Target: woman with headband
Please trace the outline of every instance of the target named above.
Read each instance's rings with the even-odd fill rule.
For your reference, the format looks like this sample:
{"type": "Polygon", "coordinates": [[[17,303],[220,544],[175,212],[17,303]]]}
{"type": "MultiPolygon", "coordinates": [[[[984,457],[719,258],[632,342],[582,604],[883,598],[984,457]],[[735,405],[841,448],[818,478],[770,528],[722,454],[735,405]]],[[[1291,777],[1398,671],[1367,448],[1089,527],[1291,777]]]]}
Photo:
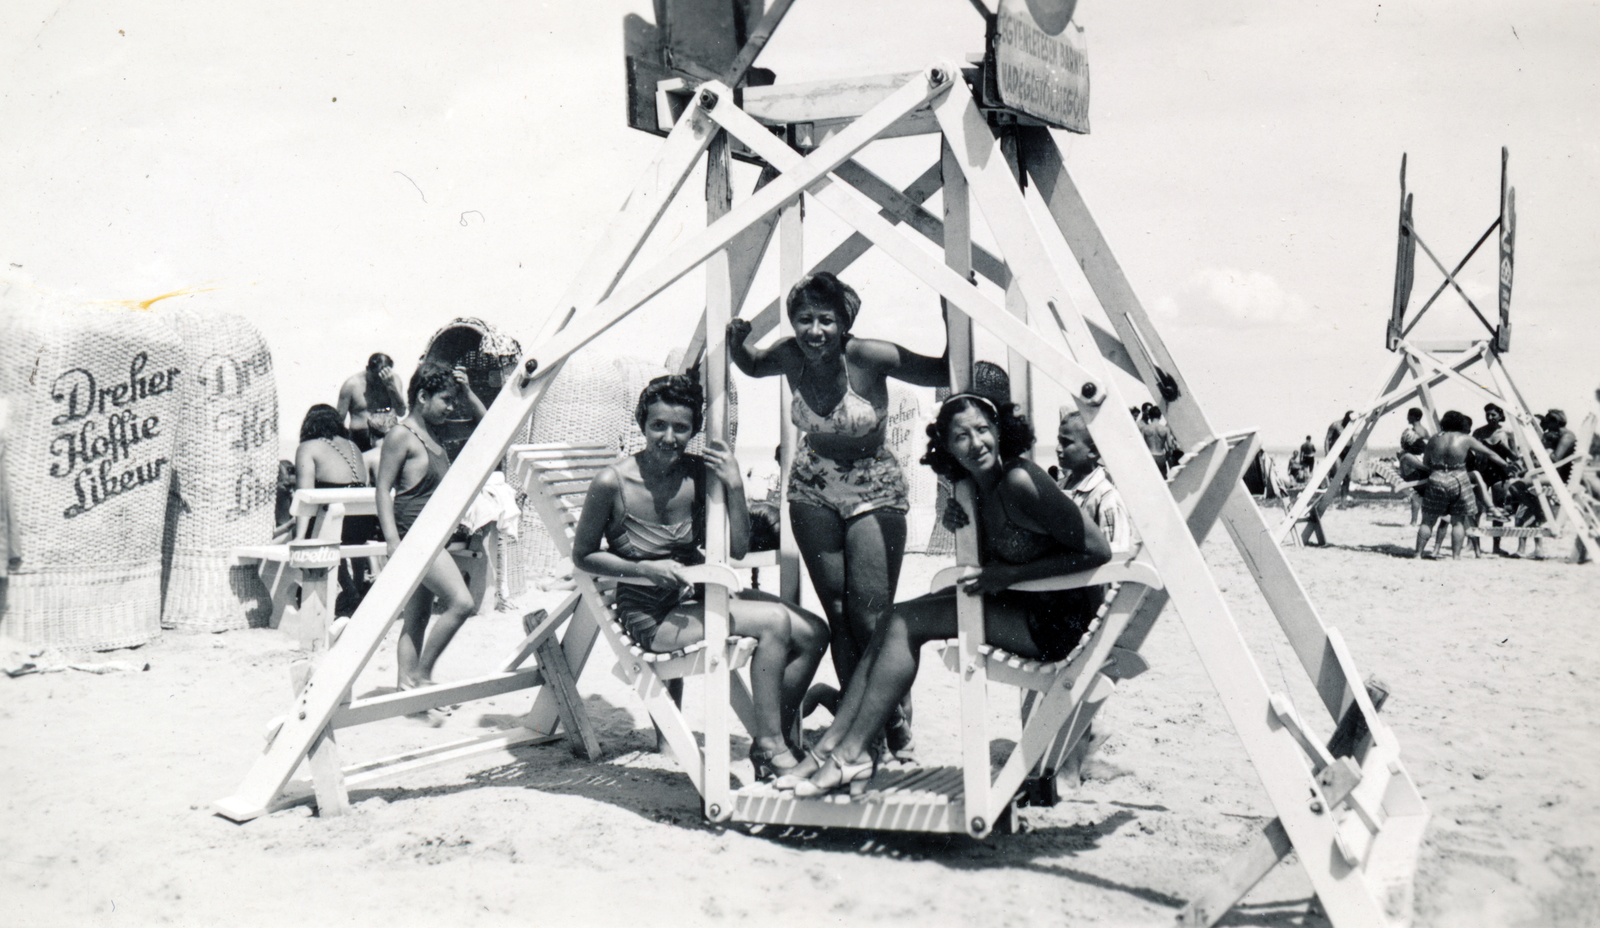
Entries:
{"type": "MultiPolygon", "coordinates": [[[[1012,584],[1091,569],[1107,562],[1112,555],[1105,537],[1043,470],[1025,457],[1034,440],[1032,429],[1013,404],[998,404],[975,394],[959,394],[946,400],[928,431],[930,441],[922,462],[953,481],[965,479],[972,483],[983,567],[961,582],[965,592],[983,594],[986,642],[1031,660],[1056,661],[1067,656],[1088,629],[1105,595],[1101,587],[1042,592],[1011,591],[1012,584]]],[[[861,792],[876,767],[871,748],[875,735],[915,680],[922,644],[957,635],[957,593],[950,589],[898,604],[861,658],[832,723],[801,765],[774,785],[794,789],[796,797],[808,797],[842,789],[861,792]]],[[[953,500],[944,517],[952,530],[968,523],[969,515],[953,500]]]]}
{"type": "MultiPolygon", "coordinates": [[[[730,551],[736,559],[747,553],[750,523],[738,462],[724,443],[708,440],[703,458],[684,451],[702,423],[703,396],[698,380],[670,375],[651,381],[638,400],[635,417],[647,441],[644,450],[606,466],[592,481],[575,531],[573,561],[582,570],[603,576],[643,578],[649,585],[619,584],[616,597],[617,617],[635,643],[656,652],[672,652],[704,639],[704,591],[680,577],[682,567],[704,562],[707,480],[720,480],[726,491],[730,551]]],[[[750,757],[758,779],[769,779],[794,768],[800,761],[784,736],[797,727],[798,708],[828,643],[822,619],[767,594],[747,590],[728,602],[731,632],[758,640],[749,666],[756,721],[750,757]]]]}
{"type": "MultiPolygon", "coordinates": [[[[948,359],[922,356],[888,341],[853,337],[850,333],[861,303],[854,290],[827,271],[802,278],[789,292],[785,308],[795,333],[764,349],[746,345],[752,324],[735,318],[727,326],[728,355],[744,374],[754,377],[786,376],[793,387],[792,420],[805,437],[795,455],[787,490],[795,539],[829,623],[834,667],[840,681],[849,681],[859,658],[891,609],[906,544],[908,499],[906,481],[884,440],[889,409],[888,377],[921,386],[938,387],[948,383],[948,359]]],[[[888,729],[889,748],[909,760],[911,748],[909,700],[888,729]]]]}

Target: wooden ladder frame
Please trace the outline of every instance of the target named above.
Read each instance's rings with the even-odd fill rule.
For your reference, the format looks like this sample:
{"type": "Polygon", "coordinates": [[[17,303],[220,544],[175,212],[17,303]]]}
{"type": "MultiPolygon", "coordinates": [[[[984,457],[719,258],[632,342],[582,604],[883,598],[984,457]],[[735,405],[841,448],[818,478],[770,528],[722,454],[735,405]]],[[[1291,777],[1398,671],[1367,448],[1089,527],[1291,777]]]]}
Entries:
{"type": "MultiPolygon", "coordinates": [[[[1416,401],[1437,432],[1440,414],[1431,389],[1447,382],[1463,387],[1487,403],[1494,403],[1505,409],[1527,467],[1525,475],[1548,489],[1536,494],[1545,522],[1539,534],[1554,538],[1558,526],[1565,526],[1577,539],[1581,550],[1600,546],[1600,519],[1573,482],[1560,481],[1548,450],[1543,445],[1537,419],[1516,386],[1502,356],[1491,340],[1414,342],[1401,337],[1396,344],[1397,361],[1372,400],[1356,410],[1356,416],[1314,468],[1304,491],[1276,529],[1276,538],[1326,544],[1320,517],[1334,504],[1340,487],[1382,417],[1416,401]],[[1487,384],[1474,379],[1467,373],[1480,364],[1487,384]],[[1545,492],[1557,498],[1552,508],[1545,492]]],[[[1527,530],[1483,528],[1479,534],[1512,536],[1527,530]]]]}
{"type": "MultiPolygon", "coordinates": [[[[1160,574],[1165,590],[1148,590],[1129,612],[1128,629],[1150,622],[1171,600],[1278,815],[1269,848],[1230,867],[1198,921],[1213,922],[1292,847],[1330,918],[1340,926],[1401,924],[1409,917],[1413,872],[1427,813],[1337,631],[1325,627],[1241,480],[1214,480],[1211,506],[1237,546],[1332,718],[1356,730],[1343,756],[1329,759],[1281,693],[1271,692],[1200,552],[1192,522],[1154,466],[1110,369],[1114,364],[1138,378],[1161,404],[1178,438],[1187,448],[1229,447],[1212,429],[1120,269],[1074,186],[1052,136],[1043,128],[1011,128],[1016,145],[1003,145],[952,65],[940,64],[912,77],[804,156],[738,107],[730,88],[713,80],[700,86],[525,361],[524,374],[509,379],[415,525],[296,702],[273,744],[219,811],[240,819],[272,809],[293,772],[323,736],[354,680],[431,559],[567,358],[672,283],[703,264],[710,268],[705,335],[711,385],[708,436],[723,435],[724,326],[732,311],[726,252],[740,235],[780,214],[784,287],[803,265],[785,236],[799,228],[792,211],[803,193],[853,227],[857,234],[819,263],[848,264],[851,250],[877,246],[939,294],[949,307],[952,362],[958,387],[970,366],[972,322],[1000,337],[1017,359],[1069,388],[1143,538],[1142,560],[1160,574]],[[621,280],[664,210],[708,149],[714,173],[725,137],[735,138],[781,173],[742,202],[711,207],[709,223],[653,265],[621,280]],[[907,192],[894,191],[851,159],[875,139],[902,133],[907,121],[937,127],[942,136],[943,222],[916,205],[932,192],[926,174],[907,192]],[[1072,303],[1045,237],[1075,257],[1113,329],[1089,322],[1072,303]],[[979,208],[1004,260],[971,245],[971,206],[979,208]],[[970,271],[1006,280],[1007,306],[996,304],[969,278],[970,271]],[[897,223],[943,244],[942,261],[897,227],[897,223]],[[1012,166],[1033,181],[1033,200],[1020,188],[1012,166]]],[[[704,784],[726,784],[731,662],[721,661],[707,673],[704,784]]],[[[570,668],[582,669],[604,618],[576,593],[560,650],[570,668]]],[[[727,563],[722,509],[713,497],[708,522],[708,566],[727,563]]],[[[969,608],[961,616],[962,661],[975,662],[982,641],[969,608]]],[[[713,593],[706,617],[708,642],[727,637],[725,604],[713,593]]],[[[967,798],[994,805],[985,757],[982,781],[969,761],[967,798]]],[[[717,821],[738,818],[731,798],[707,788],[707,812],[717,821]]],[[[987,834],[995,812],[977,817],[962,809],[960,830],[987,834]]],[[[963,681],[963,715],[968,714],[977,683],[963,681]]],[[[1096,647],[1113,648],[1124,636],[1102,635],[1096,647]]],[[[549,688],[532,713],[537,722],[549,688]]]]}
{"type": "MultiPolygon", "coordinates": [[[[1386,348],[1397,355],[1395,367],[1380,384],[1373,400],[1363,406],[1312,471],[1305,490],[1277,528],[1276,537],[1293,542],[1327,544],[1321,518],[1334,501],[1380,418],[1414,401],[1420,404],[1437,434],[1441,422],[1431,389],[1449,381],[1465,388],[1480,399],[1502,406],[1518,439],[1529,479],[1541,479],[1558,503],[1553,510],[1542,489],[1537,496],[1545,522],[1539,534],[1554,536],[1562,523],[1576,536],[1580,561],[1591,555],[1588,549],[1600,543],[1600,516],[1573,482],[1563,485],[1543,444],[1533,413],[1513,381],[1504,358],[1510,347],[1510,311],[1515,231],[1515,191],[1509,182],[1507,148],[1501,147],[1499,213],[1453,269],[1446,269],[1417,232],[1413,219],[1413,197],[1406,188],[1407,157],[1402,154],[1397,255],[1393,302],[1386,330],[1386,348]],[[1451,287],[1488,334],[1479,340],[1421,342],[1408,337],[1446,289],[1451,287]],[[1488,320],[1462,288],[1456,277],[1492,235],[1497,239],[1499,254],[1498,326],[1488,320]],[[1419,246],[1444,278],[1428,299],[1407,318],[1414,275],[1415,254],[1419,246]],[[1487,384],[1477,381],[1466,372],[1481,363],[1487,384]],[[1456,355],[1448,362],[1439,355],[1456,355]]],[[[1527,535],[1527,529],[1480,529],[1480,535],[1527,535]]]]}

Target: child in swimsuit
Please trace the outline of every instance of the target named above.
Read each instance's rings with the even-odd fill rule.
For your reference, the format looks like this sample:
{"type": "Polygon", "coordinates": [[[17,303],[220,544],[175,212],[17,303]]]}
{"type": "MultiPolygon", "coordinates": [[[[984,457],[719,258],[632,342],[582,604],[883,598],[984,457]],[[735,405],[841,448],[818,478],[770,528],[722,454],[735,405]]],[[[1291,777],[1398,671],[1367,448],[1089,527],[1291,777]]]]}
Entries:
{"type": "MultiPolygon", "coordinates": [[[[730,357],[743,373],[755,377],[785,375],[795,390],[791,409],[794,423],[804,436],[792,466],[787,490],[795,539],[829,623],[834,666],[840,681],[850,680],[857,661],[890,611],[905,548],[908,503],[905,479],[884,441],[889,376],[922,387],[948,384],[948,359],[921,356],[890,342],[850,335],[861,302],[854,290],[826,271],[803,278],[788,294],[786,310],[795,332],[764,349],[745,345],[752,328],[747,320],[733,319],[726,330],[730,357]]],[[[909,703],[889,731],[890,749],[910,759],[909,703]]]]}
{"type": "MultiPolygon", "coordinates": [[[[392,555],[442,481],[450,463],[433,430],[454,414],[459,404],[474,418],[481,418],[486,410],[468,385],[466,371],[425,363],[411,379],[411,414],[384,438],[376,481],[377,517],[392,555]]],[[[402,610],[403,630],[398,643],[398,686],[404,690],[432,685],[434,666],[447,645],[474,609],[474,601],[451,556],[441,549],[427,570],[421,584],[402,610]],[[425,636],[435,598],[443,607],[430,635],[425,636]]],[[[429,722],[441,725],[442,718],[430,710],[429,722]]]]}
{"type": "MultiPolygon", "coordinates": [[[[998,405],[974,394],[958,394],[945,402],[929,432],[929,448],[921,461],[951,479],[970,479],[975,489],[976,515],[984,561],[981,571],[963,581],[967,591],[983,594],[987,642],[1027,658],[1053,662],[1067,656],[1083,637],[1102,600],[1100,587],[1035,593],[1009,589],[1015,583],[1090,569],[1109,561],[1112,551],[1098,528],[1026,454],[1033,444],[1032,429],[1012,404],[998,405]]],[[[800,769],[774,785],[794,788],[797,796],[810,796],[864,782],[872,775],[871,740],[914,680],[923,643],[957,635],[956,592],[952,589],[897,604],[885,628],[875,639],[845,691],[834,721],[800,769]]],[[[952,501],[945,523],[953,529],[966,523],[969,514],[952,501]]]]}
{"type": "MultiPolygon", "coordinates": [[[[639,399],[635,417],[646,439],[645,450],[611,464],[592,480],[574,535],[574,565],[596,575],[647,580],[648,585],[619,584],[616,603],[619,620],[636,643],[657,652],[669,652],[704,639],[704,590],[684,581],[678,573],[683,567],[704,562],[707,474],[721,481],[726,491],[730,554],[741,558],[748,550],[749,518],[738,461],[722,441],[708,440],[704,458],[683,451],[701,425],[703,396],[697,380],[672,375],[651,381],[639,399]]],[[[820,618],[769,595],[747,590],[729,601],[730,631],[758,640],[751,662],[751,685],[757,720],[751,756],[758,779],[769,779],[799,764],[789,739],[798,740],[798,708],[827,645],[826,627],[820,618]]]]}

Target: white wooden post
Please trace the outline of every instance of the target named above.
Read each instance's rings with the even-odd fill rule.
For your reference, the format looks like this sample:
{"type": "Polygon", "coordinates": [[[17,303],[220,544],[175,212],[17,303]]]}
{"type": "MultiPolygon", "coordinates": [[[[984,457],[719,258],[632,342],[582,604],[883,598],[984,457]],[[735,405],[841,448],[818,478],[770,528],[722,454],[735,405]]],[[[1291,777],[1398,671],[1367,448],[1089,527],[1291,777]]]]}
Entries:
{"type": "MultiPolygon", "coordinates": [[[[801,593],[800,558],[794,535],[788,504],[787,487],[799,439],[797,429],[792,419],[792,386],[782,377],[779,392],[780,433],[779,454],[780,464],[779,491],[781,527],[779,557],[780,585],[779,595],[783,600],[799,605],[801,593]]],[[[793,334],[784,303],[790,289],[804,276],[802,201],[798,198],[779,212],[779,266],[778,325],[780,338],[793,334]]]]}
{"type": "MultiPolygon", "coordinates": [[[[730,759],[729,728],[731,686],[726,644],[729,633],[729,592],[718,584],[705,585],[706,692],[705,699],[704,802],[707,816],[714,821],[725,821],[732,813],[733,806],[729,778],[730,759]]],[[[728,444],[727,361],[725,329],[732,312],[732,292],[728,251],[718,250],[706,262],[706,363],[707,403],[705,427],[708,439],[728,444]]],[[[726,132],[719,132],[708,149],[706,164],[706,211],[708,226],[731,211],[730,144],[726,132]]],[[[706,563],[725,566],[729,558],[726,492],[719,480],[709,480],[706,513],[706,563]]]]}

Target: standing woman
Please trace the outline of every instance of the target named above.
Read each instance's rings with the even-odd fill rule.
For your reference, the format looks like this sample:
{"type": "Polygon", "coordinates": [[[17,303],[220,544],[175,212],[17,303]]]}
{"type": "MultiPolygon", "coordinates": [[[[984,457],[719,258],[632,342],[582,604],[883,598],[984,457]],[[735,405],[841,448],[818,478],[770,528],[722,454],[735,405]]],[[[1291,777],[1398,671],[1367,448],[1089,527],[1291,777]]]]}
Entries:
{"type": "MultiPolygon", "coordinates": [[[[973,394],[960,394],[947,399],[929,430],[928,452],[921,461],[953,481],[968,479],[974,487],[977,526],[983,563],[979,572],[960,581],[966,592],[983,594],[986,642],[1025,658],[1049,662],[1066,658],[1087,631],[1105,597],[1102,586],[1035,593],[1010,589],[1012,584],[1091,569],[1109,561],[1112,552],[1102,532],[1041,469],[1025,457],[1034,440],[1032,429],[1013,404],[999,404],[973,394]]],[[[858,793],[874,771],[870,742],[915,680],[922,645],[931,640],[955,637],[958,628],[956,591],[951,589],[899,603],[862,658],[843,695],[834,721],[799,768],[773,784],[805,797],[845,788],[858,793]]],[[[952,531],[966,524],[969,515],[953,499],[944,517],[952,531]]]]}
{"type": "MultiPolygon", "coordinates": [[[[573,561],[580,569],[602,576],[645,579],[649,584],[618,584],[616,600],[617,617],[633,640],[655,652],[672,652],[704,639],[704,590],[683,579],[681,569],[704,562],[707,479],[720,480],[726,491],[730,551],[735,560],[747,554],[750,522],[737,458],[721,441],[707,441],[704,457],[685,453],[686,446],[702,424],[702,391],[697,381],[681,375],[653,379],[639,397],[635,417],[647,441],[644,449],[605,468],[591,482],[574,535],[573,561]]],[[[795,728],[799,706],[828,642],[822,619],[768,595],[747,591],[728,601],[730,631],[758,640],[751,662],[751,685],[757,723],[750,755],[758,780],[794,770],[800,761],[784,736],[795,728]]]]}
{"type": "MultiPolygon", "coordinates": [[[[324,404],[315,404],[308,409],[300,430],[300,441],[295,458],[295,476],[297,489],[350,488],[369,486],[369,475],[359,447],[353,441],[343,424],[343,418],[334,407],[324,404]]],[[[361,600],[366,584],[368,558],[341,560],[338,575],[339,591],[335,605],[335,615],[350,616],[361,600]]],[[[341,544],[353,545],[383,538],[376,516],[345,516],[342,525],[341,544]]],[[[307,515],[297,518],[295,538],[307,538],[310,519],[307,515]]]]}
{"type": "MultiPolygon", "coordinates": [[[[786,376],[793,387],[792,420],[804,437],[794,459],[787,490],[796,541],[830,626],[834,667],[841,683],[850,680],[860,657],[892,608],[906,543],[907,481],[884,441],[889,405],[887,377],[933,388],[948,384],[948,357],[923,357],[891,342],[850,336],[861,302],[855,291],[827,271],[803,277],[789,292],[786,309],[795,333],[764,349],[745,345],[752,324],[736,317],[727,324],[728,355],[743,373],[753,377],[786,376]]],[[[907,759],[912,745],[909,697],[888,730],[891,751],[907,759]]]]}
{"type": "MultiPolygon", "coordinates": [[[[378,517],[391,557],[443,481],[451,463],[439,441],[439,429],[460,410],[476,420],[485,415],[485,408],[470,387],[464,368],[451,369],[424,362],[410,381],[410,415],[384,437],[375,485],[378,517]]],[[[397,646],[398,687],[403,690],[431,686],[436,661],[476,606],[469,589],[448,551],[439,550],[401,613],[403,625],[397,646]],[[427,631],[436,599],[443,608],[429,635],[427,631]]],[[[427,710],[427,720],[436,726],[444,721],[437,710],[427,710]]]]}

